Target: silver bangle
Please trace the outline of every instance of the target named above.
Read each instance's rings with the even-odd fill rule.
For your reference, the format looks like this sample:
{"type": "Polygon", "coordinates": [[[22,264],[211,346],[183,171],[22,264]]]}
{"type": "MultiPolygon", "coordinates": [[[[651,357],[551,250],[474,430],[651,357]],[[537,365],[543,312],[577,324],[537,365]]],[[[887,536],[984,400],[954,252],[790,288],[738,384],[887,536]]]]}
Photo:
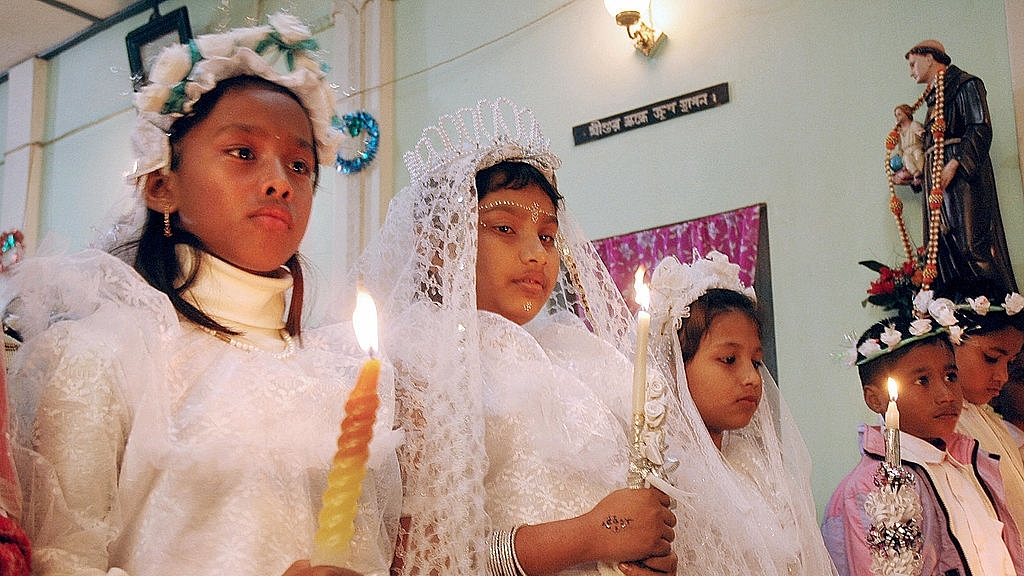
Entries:
{"type": "Polygon", "coordinates": [[[527,576],[519,562],[515,549],[515,537],[521,525],[517,525],[508,530],[494,530],[491,535],[490,550],[488,561],[488,571],[491,576],[527,576]]]}

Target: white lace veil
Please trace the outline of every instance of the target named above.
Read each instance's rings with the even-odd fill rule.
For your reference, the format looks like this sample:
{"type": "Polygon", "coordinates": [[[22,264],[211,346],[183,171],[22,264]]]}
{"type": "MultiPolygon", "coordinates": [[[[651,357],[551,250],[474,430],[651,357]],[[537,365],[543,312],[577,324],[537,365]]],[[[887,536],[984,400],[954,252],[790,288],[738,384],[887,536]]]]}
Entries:
{"type": "Polygon", "coordinates": [[[711,252],[706,259],[696,256],[692,265],[684,265],[670,256],[657,265],[651,280],[651,351],[663,371],[676,377],[682,413],[696,431],[694,444],[685,448],[682,470],[675,489],[666,489],[678,499],[676,537],[680,542],[680,574],[698,570],[702,574],[733,575],[737,574],[818,576],[838,573],[828,555],[819,530],[810,485],[810,456],[777,386],[766,369],[761,368],[763,399],[747,427],[724,433],[721,452],[714,444],[689,393],[677,332],[689,314],[691,304],[711,287],[732,290],[754,298],[753,290],[739,281],[739,267],[721,253],[711,252]]]}
{"type": "MultiPolygon", "coordinates": [[[[402,457],[406,490],[403,506],[410,521],[403,574],[484,574],[486,569],[490,523],[484,511],[484,478],[488,469],[482,388],[478,314],[476,307],[477,199],[475,175],[480,170],[506,160],[525,162],[540,170],[553,185],[559,162],[530,112],[503,98],[441,117],[437,125],[426,128],[416,148],[404,155],[412,182],[393,199],[381,231],[357,262],[352,280],[361,283],[376,299],[381,320],[381,350],[395,365],[401,421],[406,428],[407,447],[402,457]]],[[[631,358],[635,342],[635,323],[604,265],[563,202],[557,203],[559,230],[556,241],[563,267],[553,294],[534,322],[570,315],[582,326],[581,316],[594,333],[631,358]]]]}

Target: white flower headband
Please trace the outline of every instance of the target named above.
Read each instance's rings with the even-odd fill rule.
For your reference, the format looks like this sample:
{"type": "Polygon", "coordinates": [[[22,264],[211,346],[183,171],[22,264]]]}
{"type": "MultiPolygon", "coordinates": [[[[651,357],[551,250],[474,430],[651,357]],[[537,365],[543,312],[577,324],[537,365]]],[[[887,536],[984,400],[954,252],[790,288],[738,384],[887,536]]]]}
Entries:
{"type": "Polygon", "coordinates": [[[169,129],[173,122],[189,113],[197,100],[223,80],[242,75],[257,76],[289,89],[296,94],[310,115],[321,164],[334,163],[341,132],[335,126],[338,121],[335,110],[336,96],[326,76],[327,66],[315,57],[318,44],[312,37],[310,30],[293,15],[279,13],[269,17],[269,25],[235,29],[224,33],[199,36],[188,43],[166,47],[158,55],[152,65],[148,84],[141,88],[135,96],[136,122],[132,140],[137,157],[135,165],[127,177],[130,183],[151,172],[169,165],[170,159],[169,129]],[[279,71],[274,66],[283,54],[283,70],[279,71]]]}
{"type": "Polygon", "coordinates": [[[1019,313],[1024,307],[1024,297],[1015,292],[1008,294],[1002,306],[992,305],[987,297],[967,298],[965,303],[957,304],[946,298],[933,298],[934,293],[930,290],[923,290],[915,296],[913,303],[916,317],[912,319],[904,318],[903,322],[909,321],[906,337],[896,326],[897,319],[893,318],[877,338],[866,338],[850,352],[851,364],[862,365],[911,343],[946,332],[954,345],[962,344],[965,333],[972,327],[963,328],[960,324],[959,312],[969,310],[983,317],[990,312],[1003,312],[1009,316],[1019,313]]]}
{"type": "Polygon", "coordinates": [[[756,297],[752,287],[745,286],[739,277],[740,268],[738,264],[730,262],[726,255],[712,250],[705,259],[695,252],[693,263],[689,265],[683,264],[674,256],[665,257],[655,268],[650,285],[652,328],[655,334],[666,336],[674,336],[681,326],[682,319],[689,317],[691,304],[711,289],[725,289],[741,293],[756,301],[756,297]]]}

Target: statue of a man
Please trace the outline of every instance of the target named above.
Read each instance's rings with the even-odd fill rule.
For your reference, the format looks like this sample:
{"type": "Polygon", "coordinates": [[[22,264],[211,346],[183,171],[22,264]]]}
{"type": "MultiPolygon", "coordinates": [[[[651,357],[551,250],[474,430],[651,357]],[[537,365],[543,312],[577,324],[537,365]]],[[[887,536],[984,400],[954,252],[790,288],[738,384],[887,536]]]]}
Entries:
{"type": "MultiPolygon", "coordinates": [[[[944,190],[941,212],[937,285],[957,278],[982,277],[997,282],[1007,289],[1017,291],[1016,282],[1013,274],[1000,213],[994,174],[989,152],[993,134],[983,81],[953,65],[942,44],[936,40],[925,40],[912,47],[905,56],[909,64],[910,74],[918,83],[927,85],[925,100],[928,106],[924,135],[925,159],[923,189],[926,193],[937,187],[944,190]],[[945,123],[944,152],[938,182],[933,182],[932,163],[937,152],[932,131],[940,111],[945,123]],[[936,108],[936,79],[944,71],[943,107],[941,111],[936,108]]],[[[928,224],[928,204],[924,203],[926,239],[928,224]]]]}

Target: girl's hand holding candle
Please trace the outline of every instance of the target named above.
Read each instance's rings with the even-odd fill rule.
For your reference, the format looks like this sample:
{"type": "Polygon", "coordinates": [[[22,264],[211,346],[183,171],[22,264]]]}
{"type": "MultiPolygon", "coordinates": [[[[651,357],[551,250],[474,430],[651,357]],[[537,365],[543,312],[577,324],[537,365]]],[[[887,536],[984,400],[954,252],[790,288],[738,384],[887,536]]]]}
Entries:
{"type": "Polygon", "coordinates": [[[381,362],[373,357],[378,345],[376,309],[372,297],[360,291],[352,320],[360,346],[371,356],[361,368],[357,381],[345,405],[345,416],[341,424],[341,432],[319,515],[319,527],[315,536],[315,549],[311,559],[312,565],[342,566],[348,558],[361,489],[361,484],[364,478],[378,405],[377,382],[381,362]]]}

